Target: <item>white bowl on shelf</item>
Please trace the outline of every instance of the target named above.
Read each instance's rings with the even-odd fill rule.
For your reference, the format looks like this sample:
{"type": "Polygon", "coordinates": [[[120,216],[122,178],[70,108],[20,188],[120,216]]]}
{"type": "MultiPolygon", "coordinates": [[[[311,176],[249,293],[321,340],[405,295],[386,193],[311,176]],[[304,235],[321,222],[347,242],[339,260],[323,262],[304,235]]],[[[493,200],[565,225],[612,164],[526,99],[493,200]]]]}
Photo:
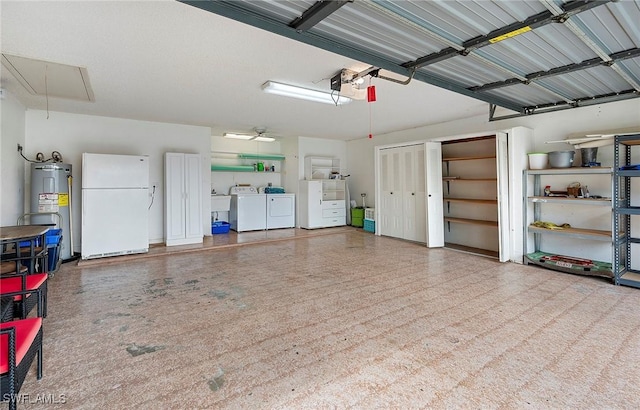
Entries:
{"type": "Polygon", "coordinates": [[[538,170],[547,168],[548,160],[548,153],[529,153],[528,155],[529,165],[529,169],[534,170],[538,170]]]}

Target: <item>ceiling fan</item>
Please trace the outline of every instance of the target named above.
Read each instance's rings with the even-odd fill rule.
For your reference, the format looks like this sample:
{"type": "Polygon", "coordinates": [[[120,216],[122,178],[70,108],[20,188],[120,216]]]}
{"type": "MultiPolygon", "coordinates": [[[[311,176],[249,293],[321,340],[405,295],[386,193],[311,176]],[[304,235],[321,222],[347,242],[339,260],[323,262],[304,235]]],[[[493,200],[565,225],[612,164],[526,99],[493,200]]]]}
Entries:
{"type": "Polygon", "coordinates": [[[276,138],[267,135],[265,128],[256,127],[252,130],[256,133],[254,134],[224,133],[222,137],[228,138],[245,140],[249,140],[263,142],[275,142],[276,138]]]}

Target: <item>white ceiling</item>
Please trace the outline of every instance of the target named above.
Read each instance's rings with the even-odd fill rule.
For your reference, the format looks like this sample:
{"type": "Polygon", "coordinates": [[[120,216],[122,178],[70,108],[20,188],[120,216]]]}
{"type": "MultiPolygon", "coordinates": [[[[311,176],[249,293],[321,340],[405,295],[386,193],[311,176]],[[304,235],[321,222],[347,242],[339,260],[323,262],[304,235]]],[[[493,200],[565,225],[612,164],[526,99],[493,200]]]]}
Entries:
{"type": "MultiPolygon", "coordinates": [[[[370,125],[374,135],[488,113],[488,104],[417,81],[405,86],[380,79],[373,79],[377,96],[377,102],[356,101],[340,107],[265,94],[260,87],[267,79],[329,91],[329,78],[343,68],[361,70],[368,65],[331,53],[173,1],[108,1],[104,2],[54,1],[38,2],[1,0],[1,53],[85,67],[95,96],[94,103],[49,97],[49,110],[103,116],[194,125],[211,127],[213,136],[226,132],[249,132],[255,127],[266,128],[269,134],[287,137],[304,136],[348,140],[367,137],[370,125]]],[[[3,66],[0,85],[13,94],[29,109],[47,109],[46,97],[31,95],[3,66]]]]}

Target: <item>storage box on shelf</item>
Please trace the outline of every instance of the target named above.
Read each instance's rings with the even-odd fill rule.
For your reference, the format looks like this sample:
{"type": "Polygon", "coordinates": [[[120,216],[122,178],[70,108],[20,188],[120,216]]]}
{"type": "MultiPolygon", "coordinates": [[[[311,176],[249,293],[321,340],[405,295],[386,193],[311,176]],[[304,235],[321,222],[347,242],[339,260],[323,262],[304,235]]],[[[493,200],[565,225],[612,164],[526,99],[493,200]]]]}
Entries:
{"type": "MultiPolygon", "coordinates": [[[[640,215],[640,207],[638,203],[638,194],[633,192],[640,180],[640,165],[632,163],[632,151],[640,155],[640,147],[633,151],[633,147],[640,146],[640,134],[615,135],[614,150],[614,173],[613,192],[614,204],[613,209],[614,217],[613,230],[622,234],[615,239],[613,256],[614,276],[614,284],[625,285],[640,288],[640,269],[633,263],[632,256],[637,249],[633,245],[638,246],[640,239],[637,234],[633,235],[632,222],[636,225],[637,230],[638,215],[640,215]]],[[[634,161],[638,161],[637,155],[634,161]]]]}
{"type": "Polygon", "coordinates": [[[606,167],[573,167],[524,171],[523,179],[525,224],[524,231],[524,264],[533,264],[563,272],[611,278],[613,274],[611,262],[611,246],[614,240],[611,229],[602,229],[611,227],[611,212],[612,202],[610,197],[612,168],[606,167]],[[567,187],[570,181],[580,178],[596,188],[588,198],[572,197],[562,193],[545,192],[544,186],[567,187]],[[569,226],[561,227],[565,222],[571,222],[569,226]],[[544,242],[555,241],[550,245],[545,246],[544,242]],[[603,196],[594,195],[602,190],[603,196]]]}

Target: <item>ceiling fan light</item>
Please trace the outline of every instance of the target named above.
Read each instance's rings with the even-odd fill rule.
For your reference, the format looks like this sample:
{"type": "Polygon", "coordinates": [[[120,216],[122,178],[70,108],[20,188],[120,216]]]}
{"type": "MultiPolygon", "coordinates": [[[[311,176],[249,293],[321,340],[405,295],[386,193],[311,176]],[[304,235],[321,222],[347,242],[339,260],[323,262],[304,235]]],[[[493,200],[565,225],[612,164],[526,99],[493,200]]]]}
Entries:
{"type": "Polygon", "coordinates": [[[255,141],[266,142],[274,142],[275,140],[275,138],[271,137],[262,136],[258,136],[254,138],[255,141]]]}
{"type": "Polygon", "coordinates": [[[225,133],[224,132],[223,137],[232,139],[249,140],[253,139],[254,137],[254,135],[241,134],[231,133],[225,133]]]}
{"type": "Polygon", "coordinates": [[[343,105],[352,102],[350,98],[342,96],[336,93],[332,94],[332,93],[310,89],[271,81],[267,81],[261,86],[264,92],[278,95],[285,96],[318,102],[336,105],[343,105]]]}

